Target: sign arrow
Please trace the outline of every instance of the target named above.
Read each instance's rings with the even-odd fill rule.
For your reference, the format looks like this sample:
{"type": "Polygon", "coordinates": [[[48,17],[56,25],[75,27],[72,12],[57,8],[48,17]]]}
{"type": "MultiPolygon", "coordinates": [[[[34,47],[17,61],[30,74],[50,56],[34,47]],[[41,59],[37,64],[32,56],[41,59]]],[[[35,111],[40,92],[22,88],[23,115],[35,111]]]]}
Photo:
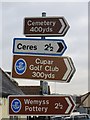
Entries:
{"type": "Polygon", "coordinates": [[[46,56],[35,56],[14,55],[13,58],[12,75],[13,78],[17,78],[28,79],[41,80],[41,79],[45,80],[61,82],[70,82],[71,79],[75,72],[75,68],[71,58],[69,57],[58,57],[52,56],[54,57],[46,56]]]}
{"type": "Polygon", "coordinates": [[[9,99],[9,115],[54,115],[52,114],[57,115],[70,115],[73,111],[75,108],[75,103],[72,98],[71,96],[50,96],[52,95],[46,96],[29,96],[31,95],[27,96],[28,95],[23,96],[19,96],[15,95],[17,96],[9,96],[8,101],[9,99]]]}
{"type": "Polygon", "coordinates": [[[65,18],[63,16],[61,20],[60,18],[59,20],[62,26],[60,30],[59,29],[59,33],[63,33],[63,35],[65,35],[69,28],[70,27],[67,22],[65,18]]]}
{"type": "Polygon", "coordinates": [[[63,80],[66,80],[67,78],[67,82],[71,82],[70,81],[76,70],[73,63],[71,58],[69,57],[66,59],[65,57],[64,61],[66,65],[67,69],[67,70],[64,76],[63,75],[63,80]]]}
{"type": "Polygon", "coordinates": [[[59,21],[61,25],[61,30],[60,28],[59,33],[63,33],[62,32],[65,28],[66,27],[64,23],[63,19],[59,19],[59,21]]]}
{"type": "Polygon", "coordinates": [[[30,17],[31,18],[25,18],[24,21],[24,32],[25,36],[29,37],[30,36],[41,36],[39,37],[44,36],[64,36],[68,30],[70,26],[69,25],[64,17],[42,17],[36,18],[38,17],[34,18],[30,17]]]}
{"type": "Polygon", "coordinates": [[[68,104],[68,107],[65,112],[66,114],[71,112],[73,105],[71,101],[72,98],[68,97],[65,98],[68,104]]]}
{"type": "Polygon", "coordinates": [[[18,54],[32,54],[36,55],[34,54],[39,55],[52,55],[56,56],[55,55],[59,56],[63,55],[65,51],[67,48],[66,44],[65,44],[64,40],[60,39],[37,39],[23,38],[14,38],[13,43],[13,53],[18,54]]]}
{"type": "Polygon", "coordinates": [[[61,52],[64,46],[63,45],[60,41],[59,43],[57,43],[59,47],[59,50],[58,48],[57,52],[61,52]]]}

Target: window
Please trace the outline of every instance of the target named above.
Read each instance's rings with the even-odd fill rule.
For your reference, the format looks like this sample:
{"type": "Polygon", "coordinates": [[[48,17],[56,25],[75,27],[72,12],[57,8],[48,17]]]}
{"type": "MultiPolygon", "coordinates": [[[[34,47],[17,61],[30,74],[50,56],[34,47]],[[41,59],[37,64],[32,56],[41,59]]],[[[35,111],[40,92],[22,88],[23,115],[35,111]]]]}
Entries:
{"type": "Polygon", "coordinates": [[[89,110],[88,108],[87,113],[90,114],[90,109],[89,110]]]}
{"type": "Polygon", "coordinates": [[[2,99],[0,99],[0,105],[2,105],[2,99]]]}
{"type": "Polygon", "coordinates": [[[18,120],[18,116],[14,116],[14,120],[18,120]]]}
{"type": "Polygon", "coordinates": [[[31,120],[31,116],[27,116],[27,120],[31,120]]]}
{"type": "Polygon", "coordinates": [[[18,116],[10,116],[10,120],[18,120],[18,116]]]}

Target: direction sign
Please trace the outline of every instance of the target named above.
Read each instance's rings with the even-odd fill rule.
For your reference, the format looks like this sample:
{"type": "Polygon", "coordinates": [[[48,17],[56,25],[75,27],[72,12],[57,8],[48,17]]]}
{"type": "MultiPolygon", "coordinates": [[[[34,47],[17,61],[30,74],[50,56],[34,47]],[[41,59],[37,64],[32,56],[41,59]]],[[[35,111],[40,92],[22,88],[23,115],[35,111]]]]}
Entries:
{"type": "Polygon", "coordinates": [[[34,18],[30,17],[31,18],[25,18],[24,21],[24,32],[25,36],[28,36],[26,37],[31,36],[64,36],[68,30],[70,26],[69,25],[64,17],[38,17],[34,18]]]}
{"type": "Polygon", "coordinates": [[[75,108],[75,104],[71,96],[54,96],[48,95],[50,96],[9,96],[9,115],[54,115],[52,114],[57,115],[68,115],[72,113],[72,112],[75,108]]]}
{"type": "Polygon", "coordinates": [[[56,55],[60,56],[64,53],[67,48],[66,43],[65,45],[64,40],[60,39],[59,40],[55,39],[37,39],[23,38],[14,38],[13,47],[13,53],[18,54],[30,54],[45,55],[56,55]]]}
{"type": "Polygon", "coordinates": [[[75,72],[75,68],[71,59],[72,58],[66,57],[57,57],[53,56],[55,57],[45,56],[30,56],[26,55],[28,56],[20,55],[14,55],[13,58],[12,75],[13,78],[18,78],[29,79],[33,79],[37,80],[35,79],[41,80],[39,79],[47,80],[54,81],[54,80],[59,82],[60,81],[68,82],[70,81],[72,77],[75,72]]]}

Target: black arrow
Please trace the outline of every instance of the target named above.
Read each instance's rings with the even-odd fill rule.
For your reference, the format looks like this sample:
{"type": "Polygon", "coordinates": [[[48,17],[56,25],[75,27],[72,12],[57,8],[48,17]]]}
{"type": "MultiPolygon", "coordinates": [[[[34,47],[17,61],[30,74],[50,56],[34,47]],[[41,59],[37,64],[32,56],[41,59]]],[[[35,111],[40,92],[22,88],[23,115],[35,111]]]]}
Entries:
{"type": "Polygon", "coordinates": [[[62,43],[60,42],[58,43],[57,43],[59,47],[59,50],[58,48],[57,52],[61,52],[62,51],[64,47],[62,43]]]}

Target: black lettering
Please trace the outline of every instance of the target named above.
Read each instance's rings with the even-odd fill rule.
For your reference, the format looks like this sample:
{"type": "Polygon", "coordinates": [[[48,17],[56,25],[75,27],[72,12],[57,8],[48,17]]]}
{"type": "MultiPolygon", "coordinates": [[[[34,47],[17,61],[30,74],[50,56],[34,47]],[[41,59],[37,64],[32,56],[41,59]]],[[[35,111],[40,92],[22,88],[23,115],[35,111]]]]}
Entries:
{"type": "Polygon", "coordinates": [[[37,50],[37,46],[35,44],[34,49],[35,50],[37,50]]]}
{"type": "Polygon", "coordinates": [[[22,44],[20,42],[17,46],[18,49],[22,49],[22,44]]]}
{"type": "Polygon", "coordinates": [[[21,50],[19,49],[26,50],[37,50],[37,46],[35,45],[22,45],[20,42],[17,46],[18,49],[21,50]]]}
{"type": "Polygon", "coordinates": [[[33,50],[33,46],[32,45],[28,48],[31,50],[33,50]]]}
{"type": "Polygon", "coordinates": [[[26,50],[26,45],[23,45],[23,50],[26,50]]]}
{"type": "Polygon", "coordinates": [[[31,51],[30,45],[27,45],[27,50],[29,50],[30,49],[31,51]]]}

